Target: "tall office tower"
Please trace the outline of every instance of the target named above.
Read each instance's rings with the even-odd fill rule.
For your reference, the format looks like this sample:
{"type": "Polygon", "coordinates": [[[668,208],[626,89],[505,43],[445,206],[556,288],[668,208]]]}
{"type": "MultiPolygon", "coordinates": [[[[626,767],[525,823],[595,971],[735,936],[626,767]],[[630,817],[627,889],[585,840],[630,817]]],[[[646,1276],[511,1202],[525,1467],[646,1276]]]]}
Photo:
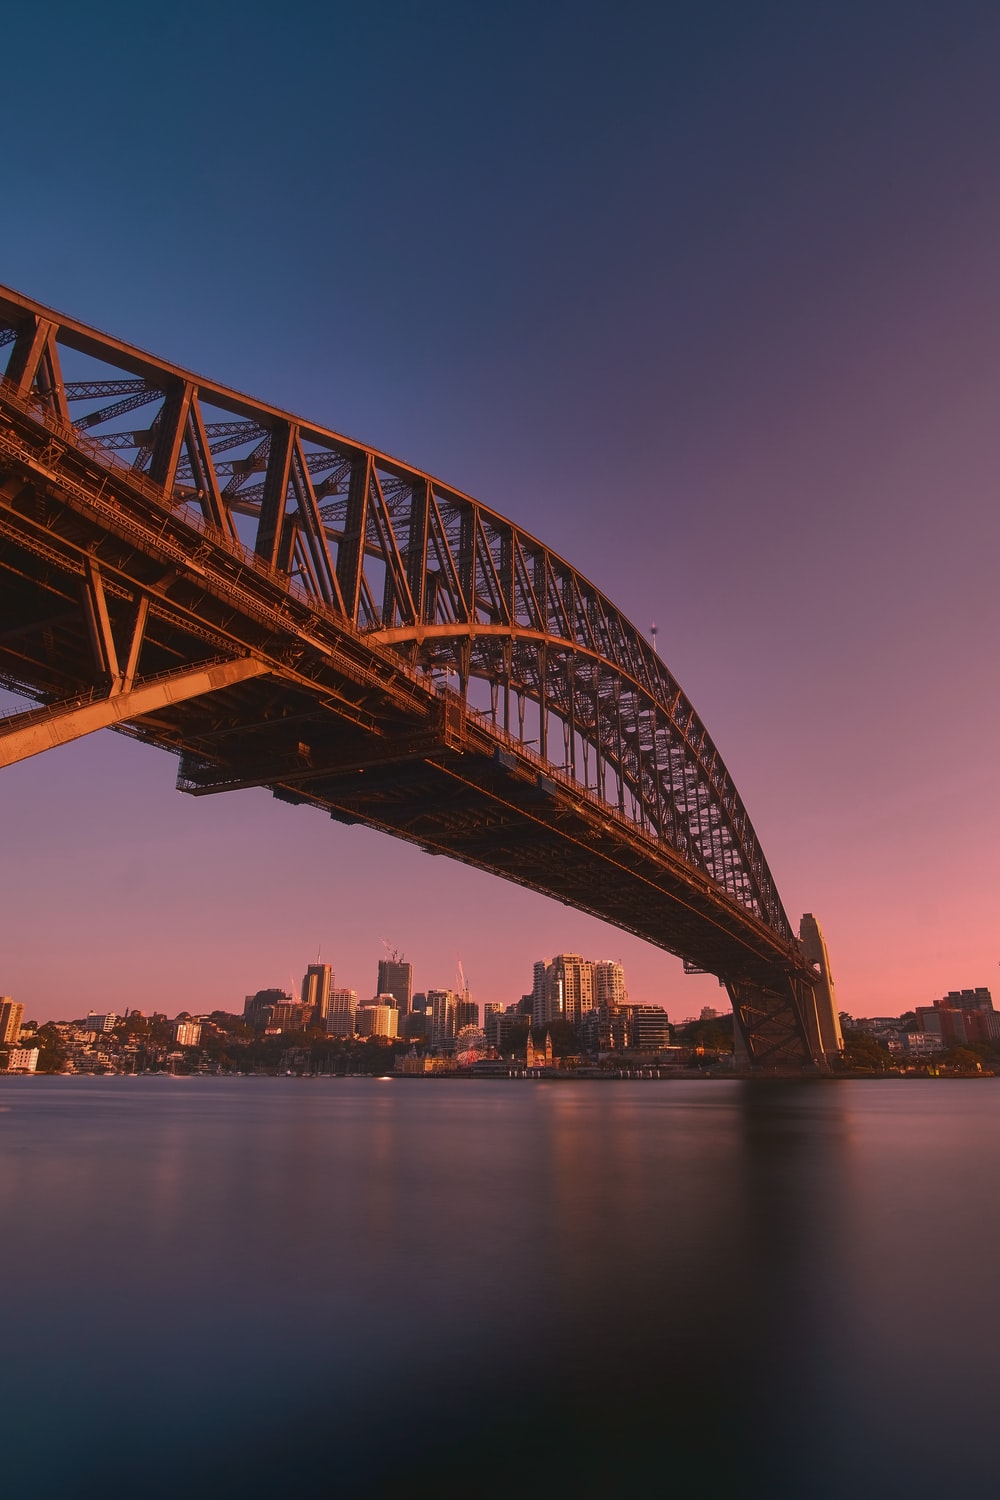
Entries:
{"type": "Polygon", "coordinates": [[[302,1006],[307,1007],[311,1025],[325,1025],[329,1010],[329,1000],[334,976],[330,965],[316,963],[309,966],[303,979],[301,996],[302,1006]]]}
{"type": "Polygon", "coordinates": [[[253,995],[245,996],[244,1019],[259,1030],[265,1029],[270,1023],[275,1006],[287,1006],[293,1003],[291,995],[279,989],[260,990],[253,995]]]}
{"type": "Polygon", "coordinates": [[[815,917],[808,913],[801,918],[799,940],[805,958],[819,970],[820,980],[814,991],[821,1046],[826,1057],[832,1060],[842,1052],[844,1045],[840,1025],[833,980],[826,946],[822,931],[815,917]]]}
{"type": "Polygon", "coordinates": [[[341,1037],[349,1037],[354,1036],[357,995],[356,990],[345,988],[330,988],[329,1005],[326,1020],[327,1035],[341,1037]]]}
{"type": "Polygon", "coordinates": [[[594,966],[593,1002],[595,1006],[616,1009],[624,1005],[627,1001],[623,966],[616,961],[597,961],[594,966]]]}
{"type": "Polygon", "coordinates": [[[455,1021],[456,997],[451,990],[431,990],[426,993],[431,1025],[430,1028],[432,1045],[440,1046],[454,1039],[456,1031],[455,1021]]]}
{"type": "Polygon", "coordinates": [[[594,963],[574,954],[561,954],[549,961],[541,960],[534,965],[532,1022],[536,1026],[563,1019],[575,1024],[594,1006],[594,963]]]}
{"type": "Polygon", "coordinates": [[[16,1044],[19,1039],[24,1007],[22,1003],[14,1002],[12,997],[0,997],[0,1044],[16,1044]]]}
{"type": "Polygon", "coordinates": [[[471,999],[470,992],[466,989],[462,994],[456,997],[455,1004],[455,1027],[456,1035],[463,1027],[470,1026],[479,1027],[479,1005],[471,999]]]}
{"type": "Polygon", "coordinates": [[[405,1016],[411,1010],[412,986],[412,964],[401,959],[394,957],[379,961],[378,972],[377,995],[389,994],[393,996],[401,1016],[405,1016]]]}

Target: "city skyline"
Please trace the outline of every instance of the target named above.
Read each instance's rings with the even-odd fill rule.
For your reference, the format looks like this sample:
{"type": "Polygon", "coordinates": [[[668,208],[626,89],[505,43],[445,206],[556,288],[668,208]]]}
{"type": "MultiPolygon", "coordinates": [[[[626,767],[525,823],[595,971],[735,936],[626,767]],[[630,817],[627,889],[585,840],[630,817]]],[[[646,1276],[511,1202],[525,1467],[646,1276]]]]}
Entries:
{"type": "MultiPolygon", "coordinates": [[[[994,178],[996,16],[968,4],[945,16],[917,4],[897,22],[843,13],[727,28],[634,15],[614,26],[584,7],[571,50],[553,17],[540,18],[525,52],[516,23],[499,34],[398,21],[390,47],[364,17],[318,23],[322,41],[351,45],[358,93],[406,77],[414,56],[435,55],[442,83],[407,129],[370,119],[348,138],[310,104],[288,191],[349,189],[376,222],[387,197],[433,222],[424,241],[385,232],[362,251],[329,207],[301,244],[269,230],[231,242],[249,169],[291,158],[281,112],[299,81],[283,74],[259,123],[220,138],[213,180],[187,170],[200,159],[194,134],[166,168],[165,192],[116,201],[65,158],[84,56],[120,46],[108,19],[67,20],[52,48],[53,103],[35,132],[31,165],[9,162],[10,190],[25,210],[5,245],[5,281],[120,334],[420,462],[560,547],[643,629],[656,619],[658,648],[702,714],[747,804],[794,927],[805,910],[823,922],[842,1007],[860,1015],[897,1011],[952,988],[989,984],[997,963],[994,778],[997,503],[997,210],[982,188],[994,178]],[[205,233],[181,234],[173,206],[182,188],[205,233]],[[928,717],[931,704],[961,731],[957,752],[928,717]]],[[[158,1008],[299,978],[302,952],[342,952],[345,979],[365,992],[368,957],[385,936],[446,983],[460,950],[476,994],[501,1000],[540,951],[605,952],[625,961],[634,995],[685,1015],[720,997],[713,979],[685,979],[677,961],[545,899],[251,791],[195,803],[173,791],[171,760],[107,733],[6,770],[0,786],[5,841],[2,989],[55,1016],[73,1014],[76,994],[120,1008],[140,970],[158,1008]]],[[[121,177],[140,183],[161,126],[148,112],[149,81],[125,75],[123,103],[144,126],[125,139],[110,115],[97,133],[117,146],[121,177]]],[[[183,54],[183,30],[168,20],[151,71],[166,86],[183,54]]],[[[203,90],[207,125],[225,119],[226,92],[203,90]]],[[[11,45],[31,39],[32,18],[12,18],[11,45]]]]}

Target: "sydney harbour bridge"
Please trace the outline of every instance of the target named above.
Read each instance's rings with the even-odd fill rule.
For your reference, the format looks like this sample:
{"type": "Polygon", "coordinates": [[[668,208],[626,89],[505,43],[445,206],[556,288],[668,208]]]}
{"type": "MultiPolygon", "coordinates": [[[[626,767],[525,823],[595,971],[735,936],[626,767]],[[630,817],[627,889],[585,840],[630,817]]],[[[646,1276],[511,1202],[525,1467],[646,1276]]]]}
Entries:
{"type": "Polygon", "coordinates": [[[0,287],[0,683],[37,706],[0,720],[0,767],[107,726],[179,755],[178,787],[196,797],[261,785],[285,802],[315,806],[343,823],[362,823],[539,891],[638,935],[726,984],[746,1059],[755,1069],[827,1068],[838,1046],[823,957],[795,938],[741,798],[700,719],[652,645],[594,585],[532,535],[471,497],[373,448],[205,379],[0,287]]]}

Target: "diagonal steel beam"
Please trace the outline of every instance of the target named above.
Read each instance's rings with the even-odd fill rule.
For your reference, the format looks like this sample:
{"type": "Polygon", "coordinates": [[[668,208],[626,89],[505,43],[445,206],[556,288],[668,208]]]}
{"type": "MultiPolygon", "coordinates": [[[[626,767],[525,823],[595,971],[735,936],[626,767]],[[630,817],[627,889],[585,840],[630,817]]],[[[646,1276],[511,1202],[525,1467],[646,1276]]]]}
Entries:
{"type": "Polygon", "coordinates": [[[271,669],[263,661],[247,658],[172,672],[149,680],[137,687],[108,697],[81,703],[79,699],[14,716],[6,721],[0,720],[0,767],[12,764],[107,727],[154,712],[175,703],[222,689],[267,673],[271,669]]]}

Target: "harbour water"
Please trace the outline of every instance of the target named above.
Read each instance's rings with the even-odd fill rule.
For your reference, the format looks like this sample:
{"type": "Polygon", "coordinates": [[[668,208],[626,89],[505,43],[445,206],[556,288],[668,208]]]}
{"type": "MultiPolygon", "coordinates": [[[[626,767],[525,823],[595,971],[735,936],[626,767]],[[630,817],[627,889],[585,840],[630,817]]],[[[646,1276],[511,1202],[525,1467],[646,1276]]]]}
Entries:
{"type": "Polygon", "coordinates": [[[989,1494],[1000,1482],[995,1430],[1000,1371],[1000,1197],[1000,1081],[863,1081],[828,1083],[557,1082],[54,1077],[0,1080],[0,1409],[5,1413],[5,1493],[19,1497],[485,1497],[695,1496],[844,1497],[989,1494]]]}

